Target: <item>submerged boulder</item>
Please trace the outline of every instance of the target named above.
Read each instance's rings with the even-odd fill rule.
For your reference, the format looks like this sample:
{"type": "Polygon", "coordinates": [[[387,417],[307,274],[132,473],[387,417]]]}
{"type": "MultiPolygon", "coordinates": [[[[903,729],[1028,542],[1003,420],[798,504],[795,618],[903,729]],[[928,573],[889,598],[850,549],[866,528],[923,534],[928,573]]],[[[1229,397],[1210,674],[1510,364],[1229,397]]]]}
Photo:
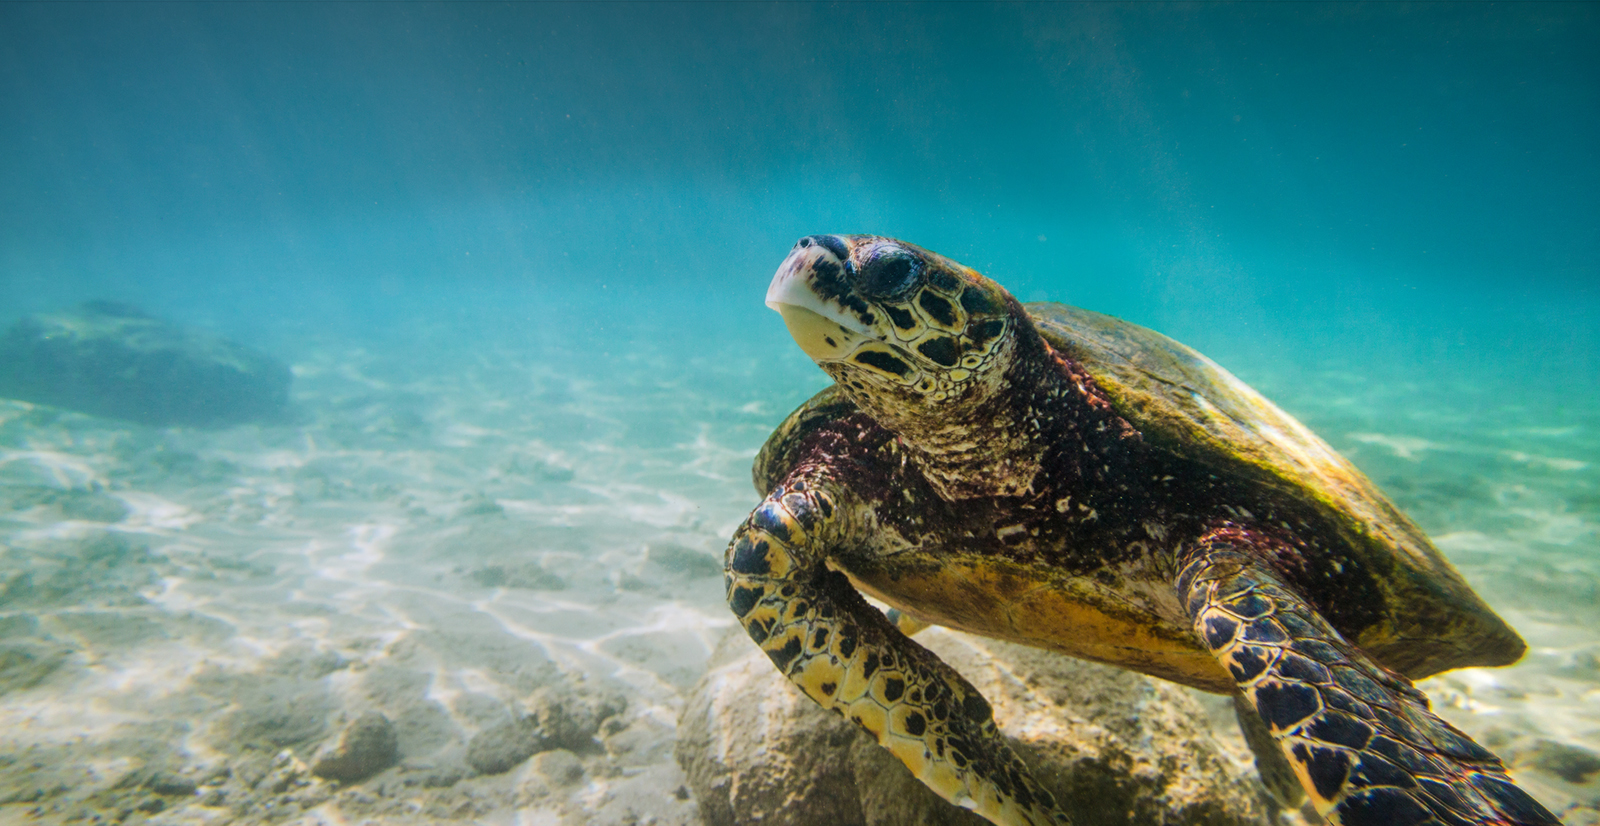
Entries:
{"type": "Polygon", "coordinates": [[[511,770],[535,754],[550,748],[546,734],[535,718],[530,716],[517,718],[479,732],[469,741],[465,760],[473,769],[483,774],[501,774],[511,770]]]}
{"type": "Polygon", "coordinates": [[[398,736],[392,723],[380,712],[368,711],[353,722],[343,731],[336,746],[319,754],[311,768],[312,774],[323,778],[348,783],[360,781],[395,764],[399,758],[398,736]]]}
{"type": "MultiPolygon", "coordinates": [[[[1270,823],[1269,804],[1260,783],[1211,736],[1206,713],[1182,688],[1134,672],[932,627],[915,637],[969,679],[991,702],[1000,728],[1015,735],[1011,742],[1078,825],[1149,824],[1228,826],[1270,823]]],[[[677,753],[707,826],[750,823],[847,826],[980,825],[986,821],[935,796],[865,732],[813,703],[783,678],[760,650],[737,629],[719,648],[704,679],[693,690],[680,720],[677,753]]]]}
{"type": "Polygon", "coordinates": [[[67,312],[25,316],[0,337],[0,396],[155,426],[181,425],[211,427],[284,418],[291,375],[286,366],[264,354],[207,331],[159,320],[130,305],[94,300],[67,312]]]}

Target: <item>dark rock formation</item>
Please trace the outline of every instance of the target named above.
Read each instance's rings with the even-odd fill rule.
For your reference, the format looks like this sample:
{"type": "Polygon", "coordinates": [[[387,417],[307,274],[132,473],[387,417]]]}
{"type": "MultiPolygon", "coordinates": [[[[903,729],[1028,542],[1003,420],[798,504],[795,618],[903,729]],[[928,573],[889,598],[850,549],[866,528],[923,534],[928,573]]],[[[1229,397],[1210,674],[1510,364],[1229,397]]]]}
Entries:
{"type": "Polygon", "coordinates": [[[346,783],[357,782],[394,765],[399,759],[398,737],[390,721],[378,711],[368,711],[343,730],[336,748],[319,756],[312,765],[311,771],[315,776],[346,783]]]}
{"type": "Polygon", "coordinates": [[[161,321],[125,304],[88,301],[73,311],[24,317],[0,337],[0,396],[155,426],[181,425],[211,427],[284,418],[291,376],[287,367],[263,354],[205,331],[161,321]]]}
{"type": "Polygon", "coordinates": [[[188,797],[194,795],[198,789],[198,785],[194,780],[166,770],[161,770],[153,773],[144,781],[143,787],[159,795],[179,797],[188,797]]]}
{"type": "Polygon", "coordinates": [[[576,783],[584,777],[585,770],[579,758],[572,752],[565,749],[555,749],[538,754],[533,761],[533,769],[544,780],[556,787],[568,786],[576,783]]]}
{"type": "MultiPolygon", "coordinates": [[[[973,682],[992,702],[999,727],[1015,734],[1013,743],[1079,826],[1155,823],[1216,826],[1268,823],[1268,805],[1259,783],[1228,756],[1209,731],[1206,712],[1180,687],[1120,669],[1083,662],[1046,652],[931,628],[916,637],[973,682]]],[[[938,798],[864,732],[811,702],[779,675],[765,656],[737,631],[719,649],[706,676],[693,691],[681,718],[677,753],[707,826],[753,823],[846,826],[909,826],[913,824],[979,826],[986,821],[938,798]]]]}
{"type": "Polygon", "coordinates": [[[480,732],[469,741],[465,760],[468,765],[482,774],[499,774],[510,770],[535,754],[549,750],[590,751],[596,747],[595,736],[603,722],[623,711],[627,705],[621,697],[604,690],[583,691],[562,687],[547,687],[536,692],[527,702],[529,713],[480,732]]]}
{"type": "Polygon", "coordinates": [[[530,715],[538,721],[548,740],[548,748],[563,748],[576,752],[592,751],[597,745],[595,738],[601,726],[606,720],[623,712],[626,708],[626,699],[610,690],[588,686],[570,686],[560,685],[543,688],[533,694],[526,702],[530,715]]]}
{"type": "Polygon", "coordinates": [[[548,748],[547,739],[537,721],[531,717],[521,717],[480,732],[469,741],[465,761],[475,770],[483,774],[500,774],[510,770],[538,752],[548,748]]]}
{"type": "Polygon", "coordinates": [[[64,645],[53,644],[43,641],[7,639],[0,643],[0,695],[33,687],[41,682],[65,664],[72,651],[64,645]]]}
{"type": "Polygon", "coordinates": [[[1517,755],[1516,763],[1533,767],[1554,775],[1571,784],[1585,784],[1600,773],[1600,756],[1581,748],[1539,737],[1531,748],[1521,751],[1517,755]]]}

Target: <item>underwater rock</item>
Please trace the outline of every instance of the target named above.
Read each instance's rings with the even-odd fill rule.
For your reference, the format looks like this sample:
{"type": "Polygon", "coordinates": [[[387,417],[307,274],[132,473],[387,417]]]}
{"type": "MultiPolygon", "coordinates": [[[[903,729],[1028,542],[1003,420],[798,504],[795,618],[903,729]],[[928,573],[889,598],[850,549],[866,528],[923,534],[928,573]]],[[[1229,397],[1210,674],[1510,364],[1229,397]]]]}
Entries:
{"type": "Polygon", "coordinates": [[[198,788],[198,784],[191,779],[167,770],[159,770],[149,775],[142,784],[144,788],[159,795],[179,797],[186,797],[194,795],[198,788]]]}
{"type": "Polygon", "coordinates": [[[575,754],[565,749],[555,749],[539,754],[534,758],[533,767],[535,773],[555,787],[569,786],[581,780],[585,773],[585,769],[575,754]]]}
{"type": "Polygon", "coordinates": [[[399,758],[398,737],[392,724],[384,715],[376,711],[368,711],[353,722],[343,731],[335,748],[319,756],[313,763],[311,771],[315,776],[347,783],[356,782],[371,776],[395,764],[399,758]]]}
{"type": "Polygon", "coordinates": [[[68,312],[25,316],[0,337],[0,396],[155,426],[186,425],[203,427],[282,419],[285,414],[291,375],[287,367],[266,355],[206,331],[158,320],[129,305],[95,300],[68,312]]]}
{"type": "Polygon", "coordinates": [[[1600,756],[1581,748],[1550,740],[1541,738],[1530,748],[1518,754],[1515,760],[1517,764],[1531,766],[1557,776],[1569,783],[1584,784],[1600,771],[1600,756]]]}
{"type": "MultiPolygon", "coordinates": [[[[991,701],[1001,730],[1020,733],[1011,741],[1077,824],[1266,824],[1269,809],[1259,785],[1235,766],[1209,732],[1206,712],[1178,686],[1128,671],[932,627],[915,637],[965,676],[991,701]]],[[[767,825],[828,823],[833,826],[911,826],[915,824],[985,824],[984,820],[937,797],[862,730],[815,705],[782,677],[740,630],[722,642],[705,677],[694,689],[682,714],[677,753],[707,826],[760,822],[767,825]]]]}
{"type": "Polygon", "coordinates": [[[537,753],[558,749],[573,751],[593,750],[596,746],[595,737],[602,723],[626,709],[626,701],[618,695],[605,690],[580,692],[567,687],[547,687],[536,692],[528,701],[529,714],[479,732],[468,742],[466,763],[481,774],[499,774],[508,771],[537,753]]]}
{"type": "Polygon", "coordinates": [[[532,717],[538,720],[545,734],[550,748],[562,748],[577,752],[595,749],[597,744],[595,738],[602,724],[626,709],[626,700],[620,695],[605,689],[580,690],[563,686],[554,686],[540,689],[527,702],[532,717]]]}
{"type": "Polygon", "coordinates": [[[481,774],[500,774],[510,770],[535,754],[547,748],[547,740],[537,720],[531,717],[522,717],[482,731],[472,737],[467,745],[466,763],[481,774]]]}
{"type": "Polygon", "coordinates": [[[0,645],[0,695],[31,688],[37,685],[65,664],[72,650],[63,645],[55,645],[39,641],[18,641],[8,640],[0,645]]]}
{"type": "Polygon", "coordinates": [[[244,674],[203,676],[199,681],[202,694],[236,702],[239,707],[216,723],[212,739],[217,746],[230,751],[252,749],[269,753],[306,746],[320,741],[327,734],[327,721],[334,704],[323,681],[290,679],[263,675],[244,674]]]}

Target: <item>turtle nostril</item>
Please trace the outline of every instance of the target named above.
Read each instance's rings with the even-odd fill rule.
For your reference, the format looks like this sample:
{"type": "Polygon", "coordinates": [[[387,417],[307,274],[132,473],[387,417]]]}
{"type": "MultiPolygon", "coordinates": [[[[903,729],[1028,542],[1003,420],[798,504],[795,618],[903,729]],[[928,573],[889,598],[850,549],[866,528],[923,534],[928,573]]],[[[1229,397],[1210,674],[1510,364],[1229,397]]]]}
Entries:
{"type": "Polygon", "coordinates": [[[801,249],[809,247],[812,243],[810,237],[803,237],[797,242],[796,247],[801,249]]]}
{"type": "Polygon", "coordinates": [[[833,235],[813,235],[801,240],[802,247],[808,243],[814,244],[827,250],[842,262],[849,260],[849,251],[842,239],[833,235]]]}

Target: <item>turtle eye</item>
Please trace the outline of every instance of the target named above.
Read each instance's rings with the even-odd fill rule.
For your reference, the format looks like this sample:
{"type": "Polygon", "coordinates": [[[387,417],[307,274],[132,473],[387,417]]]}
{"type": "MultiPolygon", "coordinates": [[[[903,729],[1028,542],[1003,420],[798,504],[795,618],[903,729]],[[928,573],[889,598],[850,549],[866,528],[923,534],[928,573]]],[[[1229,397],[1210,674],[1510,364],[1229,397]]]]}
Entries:
{"type": "Polygon", "coordinates": [[[922,264],[912,253],[900,247],[888,247],[878,251],[860,269],[858,285],[862,292],[875,296],[890,297],[904,293],[922,274],[922,264]]]}

